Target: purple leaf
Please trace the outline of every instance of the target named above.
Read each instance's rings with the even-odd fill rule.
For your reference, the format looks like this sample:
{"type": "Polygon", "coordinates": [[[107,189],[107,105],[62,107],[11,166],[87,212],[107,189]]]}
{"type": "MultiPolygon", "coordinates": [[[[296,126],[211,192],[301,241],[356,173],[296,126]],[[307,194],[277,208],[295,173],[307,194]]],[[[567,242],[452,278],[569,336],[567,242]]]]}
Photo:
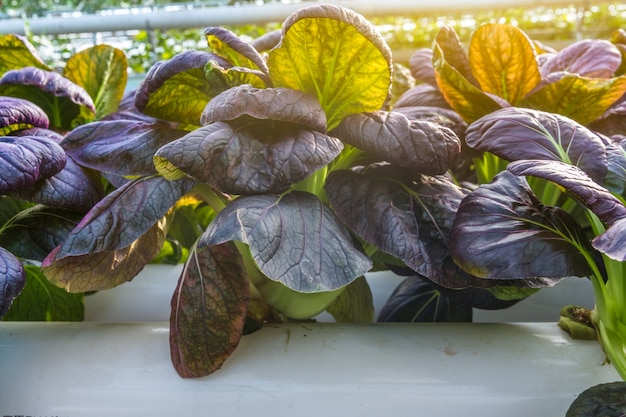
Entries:
{"type": "Polygon", "coordinates": [[[160,176],[142,178],[131,182],[109,194],[90,210],[77,226],[68,236],[55,254],[54,259],[59,259],[71,256],[83,255],[105,251],[113,251],[127,247],[163,217],[179,198],[191,190],[195,182],[189,179],[183,179],[175,181],[168,181],[160,176]]]}
{"type": "Polygon", "coordinates": [[[577,42],[566,47],[557,53],[550,56],[543,64],[540,69],[543,78],[546,78],[551,73],[564,71],[562,72],[574,73],[582,76],[594,78],[608,78],[613,77],[616,71],[620,66],[622,59],[619,49],[613,44],[606,40],[594,40],[588,39],[577,42]]]}
{"type": "Polygon", "coordinates": [[[15,298],[17,297],[24,287],[26,280],[26,273],[20,261],[4,248],[0,247],[0,319],[6,314],[15,298]]]}
{"type": "Polygon", "coordinates": [[[626,217],[626,208],[619,199],[614,196],[605,188],[599,185],[594,181],[582,170],[574,166],[557,161],[529,160],[524,160],[510,163],[507,169],[516,175],[529,175],[548,180],[560,185],[592,211],[606,224],[610,225],[626,217]]]}
{"type": "Polygon", "coordinates": [[[172,362],[179,375],[185,378],[201,377],[218,370],[234,350],[238,344],[242,334],[245,322],[249,297],[249,284],[239,255],[233,243],[192,250],[172,298],[170,325],[170,349],[172,362]]]}
{"type": "MultiPolygon", "coordinates": [[[[53,121],[52,115],[58,114],[61,119],[58,127],[69,130],[73,121],[81,114],[81,107],[86,108],[92,118],[95,113],[95,106],[91,98],[84,88],[74,83],[56,72],[48,71],[33,67],[28,67],[15,70],[7,71],[0,79],[0,94],[15,96],[28,99],[43,109],[53,121]]],[[[84,117],[88,117],[85,112],[84,117]]]]}
{"type": "Polygon", "coordinates": [[[626,261],[626,218],[621,218],[613,223],[606,231],[592,240],[592,246],[597,250],[605,254],[611,258],[622,262],[626,261]]]}
{"type": "Polygon", "coordinates": [[[590,272],[586,261],[572,241],[585,243],[584,233],[571,216],[559,208],[543,206],[536,198],[524,178],[515,176],[510,171],[503,171],[497,175],[491,183],[480,186],[463,199],[457,213],[450,238],[450,251],[456,263],[465,271],[479,277],[496,280],[524,280],[528,287],[535,288],[553,285],[566,276],[588,276],[590,272]]]}
{"type": "Polygon", "coordinates": [[[499,110],[481,118],[468,127],[465,138],[467,145],[480,151],[488,151],[508,161],[529,159],[562,161],[577,166],[583,170],[598,183],[602,184],[607,173],[607,156],[603,139],[593,132],[569,118],[556,114],[514,107],[499,110]]]}
{"type": "Polygon", "coordinates": [[[128,176],[151,175],[156,173],[153,161],[153,156],[159,148],[168,143],[183,136],[187,131],[175,129],[164,123],[157,122],[151,123],[142,121],[120,120],[110,120],[90,123],[76,128],[66,136],[61,144],[68,154],[82,165],[102,172],[128,176]]]}
{"type": "Polygon", "coordinates": [[[49,177],[57,173],[65,166],[66,158],[64,150],[55,141],[42,137],[15,137],[5,136],[0,138],[0,163],[3,173],[0,179],[0,194],[4,194],[19,190],[23,188],[32,186],[38,181],[49,177]]]}
{"type": "Polygon", "coordinates": [[[332,172],[327,179],[325,188],[330,203],[340,219],[357,235],[366,242],[383,252],[403,261],[409,268],[441,286],[458,289],[470,286],[485,286],[486,282],[475,278],[458,269],[452,262],[448,250],[448,241],[451,227],[459,205],[466,192],[450,182],[440,178],[424,177],[410,181],[410,175],[398,176],[395,172],[397,168],[388,166],[376,167],[368,167],[362,174],[345,170],[332,172]],[[411,184],[402,187],[400,181],[411,184]]]}
{"type": "Polygon", "coordinates": [[[302,192],[292,192],[282,196],[272,195],[244,196],[235,200],[222,210],[209,226],[199,242],[198,247],[217,245],[232,240],[241,241],[249,246],[253,258],[261,271],[269,278],[282,283],[295,291],[308,293],[330,291],[343,287],[368,271],[371,267],[371,262],[367,257],[354,247],[351,236],[336,215],[314,195],[302,192]]]}
{"type": "Polygon", "coordinates": [[[0,134],[7,134],[16,130],[33,127],[48,128],[49,124],[48,116],[40,107],[27,100],[11,97],[0,96],[0,134]]]}
{"type": "Polygon", "coordinates": [[[185,194],[190,191],[194,184],[192,180],[167,181],[161,177],[148,177],[133,181],[107,195],[103,200],[93,207],[61,244],[45,258],[41,266],[50,280],[72,292],[97,290],[110,288],[132,279],[159,251],[165,238],[166,228],[166,215],[173,205],[185,194]]]}
{"type": "Polygon", "coordinates": [[[85,213],[100,201],[104,194],[104,190],[100,176],[92,171],[86,169],[77,164],[71,158],[67,158],[65,167],[58,173],[48,178],[40,180],[31,187],[22,188],[10,194],[24,200],[46,205],[47,206],[85,213]]]}
{"type": "Polygon", "coordinates": [[[429,106],[438,107],[446,109],[450,109],[449,105],[441,93],[439,89],[428,84],[420,84],[409,89],[401,95],[394,105],[394,111],[399,111],[400,108],[414,106],[429,106]]]}
{"type": "Polygon", "coordinates": [[[178,170],[225,193],[232,194],[254,194],[272,192],[281,192],[331,162],[339,153],[343,147],[340,141],[320,132],[300,129],[295,125],[277,123],[272,127],[256,125],[243,129],[236,129],[225,123],[218,122],[204,126],[175,141],[164,146],[155,154],[155,164],[160,173],[168,175],[173,166],[178,170]]]}
{"type": "Polygon", "coordinates": [[[418,81],[429,84],[434,87],[438,87],[432,62],[433,58],[433,51],[429,48],[420,48],[409,57],[409,68],[413,77],[418,81]]]}
{"type": "Polygon", "coordinates": [[[410,120],[403,114],[396,112],[389,112],[379,111],[375,112],[358,114],[346,117],[332,133],[344,142],[361,149],[373,155],[380,160],[386,161],[430,175],[442,174],[455,164],[459,156],[461,148],[460,140],[452,130],[426,121],[410,120]]]}
{"type": "Polygon", "coordinates": [[[203,125],[219,121],[234,121],[243,117],[244,123],[251,118],[284,122],[300,125],[304,128],[321,132],[326,132],[326,116],[317,98],[303,92],[286,88],[271,88],[259,89],[244,84],[227,90],[217,96],[210,101],[203,112],[201,121],[203,125]]]}

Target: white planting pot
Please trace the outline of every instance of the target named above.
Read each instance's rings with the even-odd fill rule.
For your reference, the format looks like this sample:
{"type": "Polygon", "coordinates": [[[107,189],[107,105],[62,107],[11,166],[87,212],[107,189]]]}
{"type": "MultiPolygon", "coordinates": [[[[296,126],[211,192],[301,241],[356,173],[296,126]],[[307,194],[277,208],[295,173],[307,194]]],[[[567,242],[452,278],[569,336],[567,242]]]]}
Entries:
{"type": "MultiPolygon", "coordinates": [[[[115,319],[115,307],[110,313],[90,311],[91,321],[82,323],[0,323],[0,415],[56,416],[61,417],[136,416],[303,416],[434,416],[495,417],[562,416],[578,393],[595,384],[620,380],[613,367],[603,364],[605,357],[597,342],[572,340],[553,323],[396,324],[347,325],[335,323],[299,324],[268,326],[244,338],[222,369],[210,376],[198,379],[182,379],[175,372],[170,361],[168,342],[169,299],[176,281],[176,268],[161,267],[174,277],[158,279],[151,267],[127,288],[162,279],[168,289],[162,291],[166,306],[147,314],[164,315],[165,319],[154,322],[122,322],[115,319]]],[[[143,304],[142,297],[129,295],[125,302],[121,291],[116,301],[132,304],[143,304]]],[[[88,311],[95,307],[106,309],[105,301],[95,298],[88,301],[88,311]]],[[[145,313],[141,305],[135,305],[138,317],[145,313]]],[[[159,301],[161,290],[155,290],[154,297],[159,301]]]]}

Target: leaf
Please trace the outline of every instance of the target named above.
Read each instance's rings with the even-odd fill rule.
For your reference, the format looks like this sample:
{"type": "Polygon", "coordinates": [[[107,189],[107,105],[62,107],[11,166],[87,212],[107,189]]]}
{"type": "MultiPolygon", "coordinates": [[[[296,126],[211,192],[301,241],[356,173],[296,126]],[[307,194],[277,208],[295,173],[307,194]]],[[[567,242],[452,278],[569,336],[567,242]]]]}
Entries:
{"type": "MultiPolygon", "coordinates": [[[[444,25],[439,30],[436,35],[434,42],[433,54],[432,59],[434,65],[436,51],[440,57],[444,57],[448,64],[457,71],[459,75],[467,81],[472,86],[479,88],[479,84],[472,73],[469,57],[462,44],[454,28],[444,25]]],[[[436,85],[439,85],[438,80],[436,85]]],[[[435,66],[432,68],[436,70],[435,66]]]]}
{"type": "Polygon", "coordinates": [[[585,39],[569,45],[562,49],[557,53],[550,56],[541,66],[542,77],[546,78],[551,73],[564,71],[573,74],[577,74],[584,77],[597,78],[611,78],[619,68],[622,61],[622,57],[618,48],[609,41],[597,39],[585,39]]]}
{"type": "Polygon", "coordinates": [[[31,128],[33,127],[48,128],[49,124],[49,120],[47,114],[39,107],[27,100],[11,97],[0,97],[0,135],[7,135],[18,130],[31,128]]]}
{"type": "Polygon", "coordinates": [[[158,222],[182,196],[191,190],[195,182],[189,179],[170,181],[157,176],[141,178],[133,181],[109,194],[90,210],[62,244],[58,247],[50,261],[72,256],[85,255],[106,251],[113,251],[126,248],[158,222]]]}
{"type": "Polygon", "coordinates": [[[50,70],[50,68],[43,62],[36,49],[25,36],[13,34],[0,35],[0,56],[2,56],[2,60],[0,60],[0,75],[9,70],[17,69],[29,66],[40,68],[44,70],[50,70]]]}
{"type": "Polygon", "coordinates": [[[243,331],[249,299],[249,283],[239,254],[232,243],[192,250],[172,298],[172,311],[170,319],[170,349],[172,362],[179,375],[185,378],[201,377],[212,373],[220,368],[237,346],[243,331]]]}
{"type": "Polygon", "coordinates": [[[42,264],[42,270],[51,282],[69,292],[76,293],[109,289],[129,281],[135,277],[142,269],[150,261],[158,254],[165,240],[166,228],[166,219],[161,219],[128,246],[120,249],[102,251],[81,255],[70,255],[63,257],[56,257],[61,245],[54,249],[44,260],[42,264]]]}
{"type": "Polygon", "coordinates": [[[418,276],[409,276],[402,281],[389,297],[379,314],[378,322],[471,322],[473,313],[471,304],[454,299],[435,286],[428,280],[418,276]]]}
{"type": "Polygon", "coordinates": [[[487,24],[480,27],[473,33],[469,47],[469,60],[472,73],[484,92],[498,96],[515,106],[519,104],[528,93],[534,89],[541,80],[540,73],[533,44],[526,34],[520,29],[512,25],[494,24],[487,24]]]}
{"type": "Polygon", "coordinates": [[[527,159],[556,160],[577,166],[586,172],[598,183],[603,183],[607,173],[607,161],[606,148],[601,137],[583,126],[561,115],[519,108],[507,108],[495,112],[484,117],[471,124],[467,130],[465,140],[468,146],[484,152],[490,152],[506,160],[511,161],[527,159]]]}
{"type": "Polygon", "coordinates": [[[136,90],[135,103],[137,109],[147,115],[160,119],[196,126],[200,125],[200,117],[205,106],[214,95],[214,91],[204,76],[204,68],[210,61],[214,61],[224,68],[229,68],[230,64],[214,54],[200,51],[190,50],[181,53],[166,61],[160,61],[151,67],[144,80],[136,90]]]}
{"type": "Polygon", "coordinates": [[[555,73],[533,92],[526,97],[521,106],[560,114],[575,120],[582,125],[586,125],[596,120],[612,105],[626,93],[626,76],[617,77],[605,79],[584,77],[576,74],[555,73]]]}
{"type": "Polygon", "coordinates": [[[447,128],[427,121],[409,120],[403,113],[379,111],[377,112],[356,114],[346,117],[332,133],[346,143],[366,151],[379,159],[428,175],[437,175],[442,174],[455,165],[461,151],[461,142],[454,132],[447,128]]]}
{"type": "Polygon", "coordinates": [[[626,216],[626,208],[620,200],[614,196],[605,188],[599,185],[582,170],[574,166],[555,161],[543,161],[523,160],[511,164],[506,168],[516,175],[530,175],[551,181],[566,189],[570,194],[596,214],[604,223],[610,225],[626,216]]]}
{"type": "Polygon", "coordinates": [[[84,316],[83,293],[72,294],[50,283],[38,267],[32,266],[26,266],[26,284],[22,292],[15,300],[13,304],[7,313],[3,318],[4,321],[82,321],[84,316]]]}
{"type": "Polygon", "coordinates": [[[51,125],[58,129],[67,131],[78,125],[92,120],[96,109],[90,96],[83,88],[57,73],[52,71],[47,71],[33,67],[27,67],[8,71],[0,78],[0,95],[22,98],[31,101],[42,109],[48,116],[51,125]]]}
{"type": "Polygon", "coordinates": [[[0,247],[0,319],[6,314],[14,300],[17,297],[24,287],[26,279],[26,273],[21,263],[17,258],[4,248],[0,247]]]}
{"type": "Polygon", "coordinates": [[[450,252],[456,263],[465,271],[479,277],[496,280],[514,280],[525,279],[528,287],[533,288],[554,285],[559,279],[569,276],[588,276],[590,272],[585,259],[573,242],[585,243],[584,233],[570,215],[559,208],[543,206],[536,198],[523,178],[514,176],[509,171],[503,171],[497,175],[492,183],[482,185],[465,197],[459,207],[450,238],[450,252]]]}
{"type": "Polygon", "coordinates": [[[265,60],[251,44],[245,41],[229,30],[221,27],[207,27],[204,32],[208,45],[215,54],[230,62],[232,66],[245,67],[259,70],[266,75],[269,71],[265,60]]]}
{"type": "Polygon", "coordinates": [[[155,155],[154,162],[157,170],[166,177],[173,179],[188,175],[225,193],[246,195],[250,194],[282,192],[292,185],[304,179],[315,171],[331,162],[343,148],[342,143],[337,139],[316,131],[303,129],[293,124],[276,122],[272,125],[257,123],[245,128],[234,128],[227,123],[217,122],[202,127],[162,147],[155,155]]]}
{"type": "Polygon", "coordinates": [[[296,90],[281,88],[268,88],[260,89],[247,85],[229,88],[209,102],[203,111],[201,119],[202,125],[220,121],[230,121],[234,124],[250,124],[250,118],[297,124],[304,128],[326,133],[326,116],[315,96],[296,90]],[[239,123],[235,123],[239,119],[244,119],[239,123]]]}
{"type": "Polygon", "coordinates": [[[209,95],[214,96],[232,87],[247,84],[251,85],[257,88],[264,88],[272,85],[268,75],[260,71],[244,67],[237,67],[223,68],[217,63],[213,61],[209,61],[205,67],[205,77],[211,88],[209,95]]]}
{"type": "Polygon", "coordinates": [[[153,156],[159,148],[168,143],[183,136],[187,131],[174,128],[163,122],[151,122],[131,120],[113,120],[96,122],[80,126],[68,133],[61,144],[69,155],[79,163],[84,166],[103,172],[127,176],[139,176],[152,175],[156,173],[153,161],[153,156]]]}
{"type": "Polygon", "coordinates": [[[0,245],[19,258],[41,261],[57,246],[62,242],[70,231],[74,228],[83,214],[41,206],[35,207],[31,204],[5,196],[0,201],[0,223],[6,227],[0,236],[0,245]],[[7,227],[9,223],[16,227],[7,227]]]}
{"type": "Polygon", "coordinates": [[[626,261],[626,218],[621,218],[610,225],[606,231],[593,239],[592,242],[593,247],[600,252],[605,254],[611,258],[622,262],[626,261]]]}
{"type": "Polygon", "coordinates": [[[116,111],[123,96],[128,77],[127,70],[128,65],[124,51],[108,45],[97,45],[72,55],[67,61],[63,71],[65,77],[84,88],[93,100],[95,107],[95,118],[100,119],[106,115],[116,111]]]}
{"type": "Polygon", "coordinates": [[[560,185],[595,214],[604,224],[609,226],[605,232],[593,239],[592,246],[599,251],[611,257],[620,261],[626,260],[626,208],[623,203],[606,189],[595,182],[579,169],[573,166],[567,165],[554,161],[519,161],[510,165],[507,169],[517,175],[531,175],[548,180],[560,185]]]}
{"type": "Polygon", "coordinates": [[[330,291],[343,287],[367,272],[371,267],[371,262],[367,257],[354,247],[351,236],[335,214],[312,194],[294,191],[282,196],[270,195],[247,196],[236,199],[220,212],[204,233],[199,244],[200,247],[220,244],[232,240],[241,241],[249,246],[253,258],[261,271],[269,278],[282,283],[295,291],[308,293],[330,291]]]}
{"type": "Polygon", "coordinates": [[[399,112],[401,108],[413,106],[427,106],[445,109],[450,109],[450,106],[441,93],[438,87],[434,87],[429,84],[419,84],[407,90],[401,95],[395,103],[393,110],[399,112]]]}
{"type": "Polygon", "coordinates": [[[66,165],[66,156],[64,150],[54,141],[46,138],[34,136],[23,137],[1,136],[0,141],[0,166],[4,172],[0,180],[0,194],[5,194],[32,186],[38,181],[49,177],[59,172],[66,165]]]}
{"type": "Polygon", "coordinates": [[[33,186],[21,188],[10,194],[22,199],[52,207],[85,213],[99,201],[104,195],[104,189],[101,178],[98,174],[79,165],[70,158],[67,158],[64,168],[59,172],[50,177],[37,181],[33,186]]]}
{"type": "Polygon", "coordinates": [[[458,69],[448,62],[450,52],[444,50],[436,43],[433,50],[433,64],[438,85],[442,94],[451,108],[461,115],[466,122],[470,123],[485,115],[504,107],[504,103],[500,103],[482,91],[468,80],[458,69]]]}
{"type": "Polygon", "coordinates": [[[409,67],[411,74],[416,80],[431,86],[437,87],[436,80],[432,63],[433,53],[431,48],[420,48],[411,55],[409,59],[409,67]]]}
{"type": "Polygon", "coordinates": [[[568,417],[623,417],[626,413],[626,382],[620,381],[596,385],[583,391],[573,402],[568,409],[565,416],[568,417]]]}
{"type": "Polygon", "coordinates": [[[384,40],[371,23],[355,12],[333,5],[327,4],[302,8],[288,17],[283,24],[282,40],[269,54],[268,61],[270,76],[276,87],[286,87],[315,95],[326,113],[328,121],[328,129],[332,130],[344,117],[350,114],[379,110],[385,107],[391,96],[392,59],[390,51],[384,40]]]}
{"type": "Polygon", "coordinates": [[[410,178],[400,179],[388,174],[384,168],[371,167],[362,174],[346,171],[335,171],[328,176],[325,189],[331,206],[343,222],[358,236],[384,253],[391,255],[403,262],[414,271],[443,286],[454,288],[463,288],[474,284],[475,279],[457,269],[451,261],[448,251],[448,236],[459,204],[466,193],[449,182],[439,178],[423,177],[410,186],[403,186],[400,182],[411,183],[410,178]]]}
{"type": "Polygon", "coordinates": [[[332,315],[337,322],[352,323],[371,323],[374,319],[374,312],[373,297],[368,283],[365,277],[360,277],[345,287],[345,289],[325,310],[332,315]]]}

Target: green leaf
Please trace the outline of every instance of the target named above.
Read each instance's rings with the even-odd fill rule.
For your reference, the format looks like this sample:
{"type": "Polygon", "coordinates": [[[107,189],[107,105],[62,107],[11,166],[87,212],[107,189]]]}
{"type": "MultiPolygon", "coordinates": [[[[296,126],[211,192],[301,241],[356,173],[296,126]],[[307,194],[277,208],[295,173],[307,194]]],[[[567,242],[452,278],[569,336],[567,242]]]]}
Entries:
{"type": "Polygon", "coordinates": [[[104,116],[116,111],[123,96],[128,78],[127,71],[128,64],[124,52],[116,48],[106,45],[98,45],[82,51],[69,58],[64,69],[64,76],[84,88],[93,99],[96,109],[96,119],[100,119],[104,116]]]}
{"type": "Polygon", "coordinates": [[[504,107],[472,83],[455,67],[448,62],[449,51],[444,50],[439,44],[435,43],[433,50],[433,66],[435,70],[435,75],[440,91],[448,103],[466,122],[470,123],[485,115],[504,107]]]}
{"type": "Polygon", "coordinates": [[[265,88],[270,82],[268,77],[260,71],[251,69],[244,67],[233,67],[226,69],[222,67],[215,61],[210,61],[205,68],[205,76],[211,88],[211,95],[215,96],[224,91],[232,87],[249,84],[257,88],[265,88]]]}
{"type": "Polygon", "coordinates": [[[215,54],[225,59],[234,66],[258,70],[265,74],[268,73],[267,65],[264,59],[252,45],[240,38],[235,34],[227,29],[219,27],[209,27],[205,29],[205,35],[209,46],[215,54]]]}
{"type": "Polygon", "coordinates": [[[37,51],[29,41],[25,37],[13,34],[0,35],[0,75],[9,70],[22,68],[29,66],[35,67],[46,70],[51,70],[38,55],[37,51]]]}
{"type": "Polygon", "coordinates": [[[469,47],[469,57],[472,73],[476,78],[483,91],[501,97],[514,106],[519,104],[524,97],[538,85],[541,80],[541,75],[532,42],[524,32],[518,28],[510,25],[494,24],[487,24],[477,29],[472,36],[469,47]]]}
{"type": "Polygon", "coordinates": [[[172,312],[170,320],[170,343],[172,363],[180,376],[187,378],[204,376],[218,370],[238,345],[244,327],[249,299],[249,283],[243,267],[241,258],[234,244],[230,242],[222,245],[205,247],[191,252],[172,299],[172,312]]]}
{"type": "Polygon", "coordinates": [[[371,24],[361,16],[349,10],[330,5],[320,5],[301,9],[287,18],[283,25],[283,34],[280,44],[270,52],[268,59],[270,75],[275,87],[286,87],[310,93],[317,97],[327,115],[329,130],[333,129],[346,116],[350,114],[379,110],[386,106],[391,94],[392,63],[390,50],[381,36],[371,24]]]}
{"type": "Polygon", "coordinates": [[[626,93],[626,75],[607,79],[600,79],[584,77],[576,74],[560,74],[560,78],[556,81],[547,83],[527,97],[521,104],[526,107],[560,114],[575,120],[581,124],[586,125],[598,119],[606,110],[626,93]]]}
{"type": "Polygon", "coordinates": [[[566,417],[621,417],[626,415],[626,382],[621,381],[596,385],[582,392],[574,401],[566,412],[566,417]]]}
{"type": "Polygon", "coordinates": [[[374,310],[372,293],[365,277],[360,277],[347,286],[343,292],[326,308],[326,311],[332,315],[336,321],[349,323],[356,322],[361,322],[368,323],[374,321],[374,310]]]}
{"type": "Polygon", "coordinates": [[[68,292],[52,284],[41,271],[39,267],[29,265],[25,267],[26,273],[26,284],[20,295],[15,299],[8,312],[2,319],[6,321],[82,321],[84,317],[83,293],[73,294],[68,292]]]}
{"type": "Polygon", "coordinates": [[[139,111],[147,115],[160,119],[196,126],[200,126],[200,117],[205,106],[214,95],[215,91],[205,78],[205,66],[212,61],[216,61],[221,67],[228,67],[228,63],[216,55],[208,52],[189,50],[176,55],[169,60],[157,62],[148,72],[144,80],[136,90],[135,99],[135,105],[139,111]]]}

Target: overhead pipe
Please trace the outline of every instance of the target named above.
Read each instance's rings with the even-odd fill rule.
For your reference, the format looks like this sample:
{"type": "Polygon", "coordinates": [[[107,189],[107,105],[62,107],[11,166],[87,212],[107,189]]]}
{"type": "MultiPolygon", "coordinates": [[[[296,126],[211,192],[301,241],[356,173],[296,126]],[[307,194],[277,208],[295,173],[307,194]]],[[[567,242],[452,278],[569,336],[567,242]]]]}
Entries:
{"type": "Polygon", "coordinates": [[[110,14],[89,14],[78,16],[47,17],[24,19],[17,18],[0,20],[0,33],[7,33],[45,35],[125,31],[149,28],[162,30],[173,29],[202,28],[208,26],[259,24],[283,21],[288,15],[305,6],[328,3],[339,5],[349,8],[367,17],[383,16],[449,14],[453,12],[466,12],[512,8],[526,8],[580,4],[585,4],[587,0],[443,0],[427,2],[412,2],[404,0],[338,0],[322,2],[313,1],[299,3],[206,7],[172,11],[162,10],[144,13],[110,14]]]}

